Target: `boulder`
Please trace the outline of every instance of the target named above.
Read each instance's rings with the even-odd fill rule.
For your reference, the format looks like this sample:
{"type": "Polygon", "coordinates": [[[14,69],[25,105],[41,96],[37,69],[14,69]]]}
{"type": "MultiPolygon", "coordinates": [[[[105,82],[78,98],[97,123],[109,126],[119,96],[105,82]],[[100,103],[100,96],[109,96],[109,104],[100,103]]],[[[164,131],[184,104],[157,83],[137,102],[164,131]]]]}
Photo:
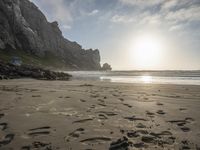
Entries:
{"type": "Polygon", "coordinates": [[[8,63],[0,62],[0,79],[9,79],[26,78],[31,78],[43,80],[69,80],[71,76],[72,75],[70,75],[66,73],[60,72],[56,72],[44,69],[37,67],[30,66],[26,65],[16,66],[12,64],[8,63]]]}
{"type": "Polygon", "coordinates": [[[112,70],[111,64],[110,66],[108,63],[104,63],[101,69],[104,71],[108,71],[112,70]]]}

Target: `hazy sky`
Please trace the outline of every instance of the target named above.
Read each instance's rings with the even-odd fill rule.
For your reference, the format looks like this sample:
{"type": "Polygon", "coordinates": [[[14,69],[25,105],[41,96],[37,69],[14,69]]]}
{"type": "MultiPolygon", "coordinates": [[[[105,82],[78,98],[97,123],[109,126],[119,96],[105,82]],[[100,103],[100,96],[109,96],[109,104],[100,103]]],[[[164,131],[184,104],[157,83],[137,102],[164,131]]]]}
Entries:
{"type": "Polygon", "coordinates": [[[118,70],[127,69],[200,69],[200,0],[31,0],[38,6],[50,21],[57,20],[64,36],[71,41],[76,41],[84,47],[82,48],[97,48],[100,50],[102,62],[107,62],[111,64],[113,68],[118,70]],[[139,56],[138,52],[134,52],[134,44],[137,39],[141,39],[145,42],[152,38],[154,40],[153,45],[159,50],[152,54],[144,52],[144,56],[139,56]],[[147,57],[151,57],[149,62],[140,62],[150,59],[147,57]],[[143,57],[143,58],[139,60],[135,57],[143,57]],[[148,40],[143,40],[145,36],[148,40]]]}

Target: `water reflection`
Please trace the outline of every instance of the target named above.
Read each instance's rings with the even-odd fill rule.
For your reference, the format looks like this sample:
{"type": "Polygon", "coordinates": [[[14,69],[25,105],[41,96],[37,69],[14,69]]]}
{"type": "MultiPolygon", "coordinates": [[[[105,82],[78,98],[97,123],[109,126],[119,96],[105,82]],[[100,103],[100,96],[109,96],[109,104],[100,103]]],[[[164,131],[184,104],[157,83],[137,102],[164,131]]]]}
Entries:
{"type": "Polygon", "coordinates": [[[152,83],[153,79],[152,80],[152,76],[141,76],[141,81],[144,83],[152,83]]]}
{"type": "Polygon", "coordinates": [[[147,75],[143,76],[104,76],[100,77],[100,80],[103,81],[115,82],[134,83],[152,83],[153,81],[153,80],[152,76],[148,76],[147,75]]]}
{"type": "Polygon", "coordinates": [[[135,83],[154,84],[175,84],[200,85],[200,71],[192,71],[194,72],[188,71],[181,72],[179,71],[172,71],[168,72],[164,71],[146,72],[142,72],[132,71],[133,72],[125,71],[111,72],[107,72],[83,71],[76,71],[72,72],[66,72],[69,73],[73,76],[73,80],[96,81],[114,82],[127,83],[135,83]]]}

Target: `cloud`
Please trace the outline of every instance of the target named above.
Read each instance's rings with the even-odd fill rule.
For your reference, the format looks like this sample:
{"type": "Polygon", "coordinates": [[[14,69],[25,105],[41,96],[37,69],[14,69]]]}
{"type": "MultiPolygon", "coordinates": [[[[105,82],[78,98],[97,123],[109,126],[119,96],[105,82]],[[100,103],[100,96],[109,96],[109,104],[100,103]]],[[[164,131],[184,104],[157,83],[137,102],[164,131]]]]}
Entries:
{"type": "MultiPolygon", "coordinates": [[[[164,4],[163,2],[162,8],[163,10],[167,10],[172,8],[176,6],[178,2],[178,0],[170,0],[166,1],[164,4]]],[[[183,1],[184,0],[182,0],[182,1],[183,1]]]]}
{"type": "MultiPolygon", "coordinates": [[[[91,11],[88,11],[87,9],[87,11],[83,9],[80,9],[79,12],[79,18],[91,16],[94,16],[98,14],[99,12],[99,10],[95,9],[91,11]]],[[[77,14],[76,13],[76,15],[77,15],[77,14]]]]}
{"type": "Polygon", "coordinates": [[[175,23],[182,22],[200,21],[200,6],[192,6],[189,8],[183,8],[176,11],[172,11],[167,14],[166,13],[165,19],[169,21],[174,21],[175,23]]]}
{"type": "Polygon", "coordinates": [[[113,17],[112,15],[111,22],[116,23],[130,23],[134,21],[134,19],[132,17],[123,15],[114,15],[113,17]]]}
{"type": "Polygon", "coordinates": [[[116,14],[112,16],[110,20],[111,20],[112,23],[125,24],[130,24],[133,28],[133,26],[137,27],[138,26],[142,27],[145,26],[159,26],[161,25],[163,21],[163,17],[159,14],[152,14],[148,11],[144,11],[146,12],[138,12],[130,14],[122,15],[120,15],[116,14]]]}
{"type": "Polygon", "coordinates": [[[163,1],[161,8],[164,12],[164,10],[168,11],[173,10],[177,10],[183,8],[189,7],[193,5],[194,7],[194,5],[199,3],[199,0],[168,0],[164,2],[163,1]]]}
{"type": "MultiPolygon", "coordinates": [[[[172,42],[171,47],[173,49],[180,49],[186,50],[185,46],[181,46],[186,42],[191,43],[187,46],[191,49],[199,50],[200,24],[200,0],[31,0],[42,10],[50,21],[57,20],[59,23],[64,35],[79,42],[85,47],[90,47],[92,42],[92,46],[101,48],[103,53],[107,58],[109,52],[111,53],[110,57],[112,57],[112,53],[118,53],[115,51],[122,49],[119,45],[123,45],[122,41],[137,36],[135,33],[140,32],[149,32],[161,34],[166,38],[168,43],[172,42]],[[119,35],[122,39],[122,40],[118,40],[119,35]],[[178,44],[173,45],[173,42],[178,44]]],[[[121,52],[119,57],[123,56],[123,52],[121,52]]],[[[127,42],[123,43],[127,46],[127,42]]]]}
{"type": "Polygon", "coordinates": [[[99,13],[99,10],[95,8],[94,7],[93,3],[94,5],[95,0],[83,0],[85,1],[79,0],[29,0],[32,2],[36,4],[43,12],[50,22],[57,20],[63,29],[70,29],[75,20],[79,20],[84,18],[85,17],[94,16],[99,13]]]}
{"type": "Polygon", "coordinates": [[[97,14],[98,12],[99,14],[99,10],[95,9],[87,14],[89,15],[87,16],[93,16],[97,14]]]}
{"type": "Polygon", "coordinates": [[[171,26],[169,29],[169,31],[178,31],[182,29],[184,27],[181,25],[173,25],[175,26],[171,26]]]}
{"type": "Polygon", "coordinates": [[[131,27],[140,28],[152,28],[162,30],[170,31],[185,32],[184,30],[188,30],[190,32],[191,28],[199,28],[193,24],[197,23],[196,24],[200,23],[200,1],[198,0],[189,0],[191,1],[185,0],[147,0],[118,0],[120,3],[121,7],[122,12],[115,12],[110,18],[111,22],[115,23],[126,24],[130,24],[131,27]],[[129,6],[138,6],[140,7],[135,7],[131,9],[129,6]],[[146,8],[144,9],[140,9],[141,7],[146,8]],[[127,4],[125,5],[121,5],[122,4],[127,4]],[[122,15],[119,14],[124,14],[122,15]]]}
{"type": "Polygon", "coordinates": [[[67,30],[71,29],[71,26],[69,25],[62,25],[62,28],[67,30]]]}
{"type": "Polygon", "coordinates": [[[73,22],[73,18],[71,13],[69,9],[66,7],[65,0],[47,0],[49,1],[45,0],[30,0],[34,3],[41,9],[50,22],[51,21],[55,21],[55,20],[59,22],[61,24],[67,24],[67,25],[73,22]]]}
{"type": "Polygon", "coordinates": [[[160,4],[165,0],[119,0],[119,2],[121,2],[123,4],[128,5],[141,6],[141,7],[148,6],[156,5],[160,4]]]}
{"type": "Polygon", "coordinates": [[[161,7],[160,14],[164,17],[165,21],[172,24],[189,23],[195,21],[200,21],[200,1],[198,0],[169,0],[165,2],[164,2],[161,7]]]}

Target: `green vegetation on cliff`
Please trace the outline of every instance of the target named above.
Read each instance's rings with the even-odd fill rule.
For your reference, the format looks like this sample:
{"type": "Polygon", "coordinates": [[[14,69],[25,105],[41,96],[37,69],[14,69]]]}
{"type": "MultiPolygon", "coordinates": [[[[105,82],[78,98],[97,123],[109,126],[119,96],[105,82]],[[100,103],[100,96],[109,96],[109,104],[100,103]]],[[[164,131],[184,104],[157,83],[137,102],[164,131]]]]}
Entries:
{"type": "Polygon", "coordinates": [[[0,60],[4,61],[5,62],[9,62],[11,61],[13,57],[18,57],[22,60],[22,64],[27,64],[41,67],[55,69],[66,69],[66,64],[59,58],[48,52],[43,58],[42,56],[42,58],[32,54],[30,54],[21,50],[0,50],[0,60]]]}

